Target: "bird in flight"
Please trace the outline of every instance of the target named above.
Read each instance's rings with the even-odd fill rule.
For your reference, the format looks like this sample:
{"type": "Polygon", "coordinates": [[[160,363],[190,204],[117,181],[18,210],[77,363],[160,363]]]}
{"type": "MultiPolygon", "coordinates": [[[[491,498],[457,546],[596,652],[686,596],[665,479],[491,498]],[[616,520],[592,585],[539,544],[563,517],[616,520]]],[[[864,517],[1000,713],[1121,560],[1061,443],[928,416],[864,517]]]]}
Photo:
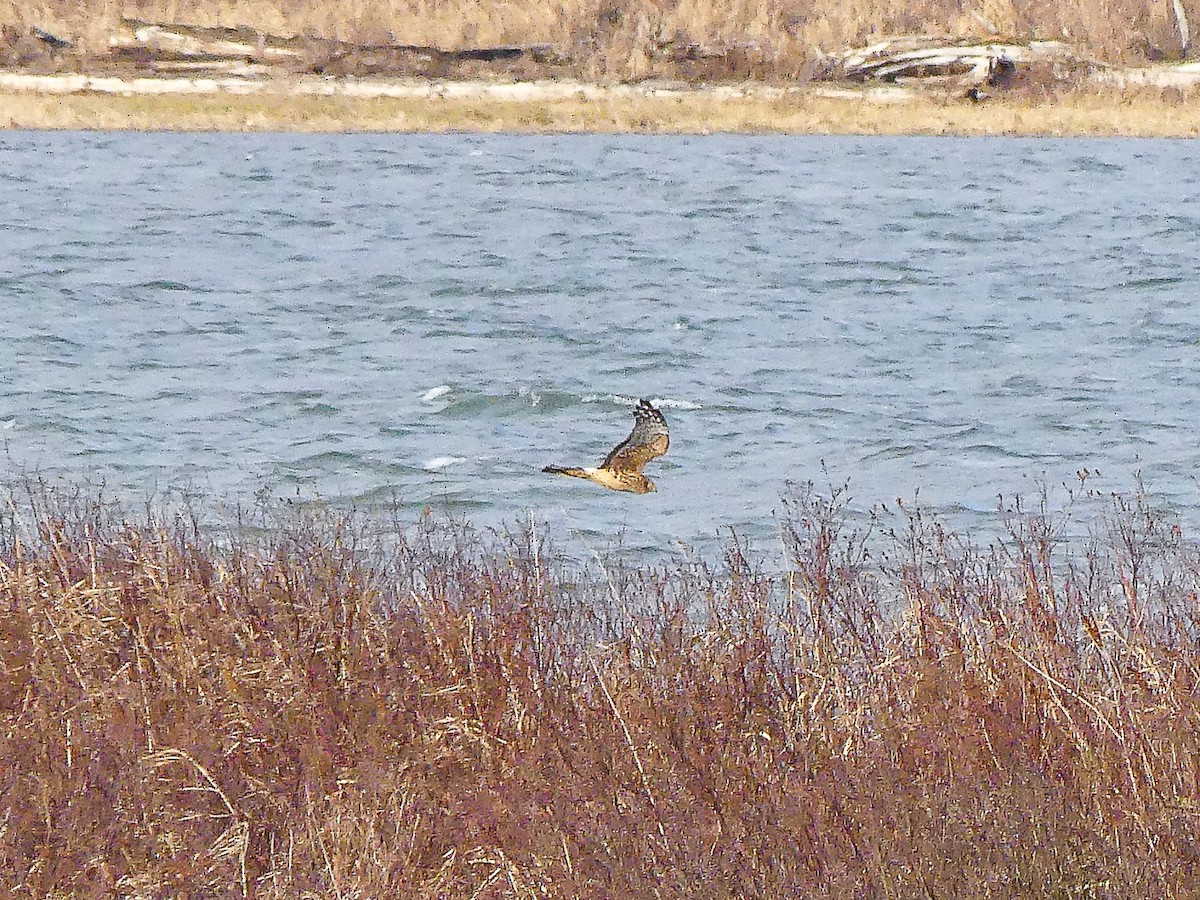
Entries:
{"type": "Polygon", "coordinates": [[[575,467],[545,466],[543,472],[587,479],[609,489],[642,494],[657,491],[656,485],[641,472],[646,463],[666,453],[669,445],[668,427],[663,415],[645,399],[641,399],[634,409],[635,424],[629,436],[612,450],[598,467],[575,467]]]}

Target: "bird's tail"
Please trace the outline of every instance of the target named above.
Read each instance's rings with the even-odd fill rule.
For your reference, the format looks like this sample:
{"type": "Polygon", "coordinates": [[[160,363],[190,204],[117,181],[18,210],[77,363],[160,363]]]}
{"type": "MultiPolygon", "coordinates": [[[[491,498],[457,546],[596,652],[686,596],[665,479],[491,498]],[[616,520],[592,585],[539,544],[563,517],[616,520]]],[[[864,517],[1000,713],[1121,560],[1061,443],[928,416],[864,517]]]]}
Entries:
{"type": "Polygon", "coordinates": [[[574,477],[587,478],[587,475],[584,469],[576,467],[566,467],[551,465],[544,467],[542,471],[546,473],[557,474],[574,477]]]}

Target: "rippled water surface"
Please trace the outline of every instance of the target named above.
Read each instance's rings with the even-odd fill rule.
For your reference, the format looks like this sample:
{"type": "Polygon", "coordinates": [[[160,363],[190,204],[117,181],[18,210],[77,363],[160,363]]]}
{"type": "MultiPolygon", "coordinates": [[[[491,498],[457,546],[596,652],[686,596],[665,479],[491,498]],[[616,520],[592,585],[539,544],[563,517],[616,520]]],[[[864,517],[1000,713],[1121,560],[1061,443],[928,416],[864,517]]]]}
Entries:
{"type": "Polygon", "coordinates": [[[1124,490],[1140,470],[1155,498],[1200,525],[1200,204],[1200,146],[1193,142],[786,137],[45,135],[0,133],[0,437],[7,450],[0,467],[104,483],[132,497],[186,488],[226,502],[269,493],[449,510],[492,524],[534,516],[585,542],[626,530],[626,542],[649,548],[710,541],[725,525],[767,539],[787,481],[849,482],[861,504],[915,494],[967,529],[991,520],[997,497],[1070,480],[1080,468],[1101,469],[1106,487],[1124,490]],[[541,474],[544,463],[595,464],[629,429],[631,400],[644,395],[661,404],[673,430],[670,454],[647,468],[660,492],[636,497],[541,474]]]}

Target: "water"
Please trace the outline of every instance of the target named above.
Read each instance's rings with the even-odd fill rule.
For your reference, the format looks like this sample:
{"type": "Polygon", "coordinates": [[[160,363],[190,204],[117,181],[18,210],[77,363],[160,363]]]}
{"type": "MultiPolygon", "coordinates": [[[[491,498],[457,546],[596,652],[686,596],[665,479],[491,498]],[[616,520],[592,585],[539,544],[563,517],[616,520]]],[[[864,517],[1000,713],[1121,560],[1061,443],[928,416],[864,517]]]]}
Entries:
{"type": "Polygon", "coordinates": [[[6,448],[0,471],[30,469],[137,498],[184,489],[227,503],[263,493],[372,507],[446,510],[489,525],[535,517],[568,538],[590,544],[624,531],[626,544],[651,550],[710,545],[725,526],[768,541],[787,482],[850,483],[857,505],[915,495],[970,532],[989,527],[998,498],[1072,480],[1081,467],[1103,472],[1099,487],[1124,491],[1140,471],[1157,503],[1200,526],[1200,312],[1200,146],[1185,141],[716,137],[337,136],[28,134],[0,132],[0,437],[6,448]],[[670,453],[647,468],[660,490],[644,497],[541,474],[543,464],[594,464],[629,430],[632,401],[645,395],[661,405],[673,431],[670,453]]]}

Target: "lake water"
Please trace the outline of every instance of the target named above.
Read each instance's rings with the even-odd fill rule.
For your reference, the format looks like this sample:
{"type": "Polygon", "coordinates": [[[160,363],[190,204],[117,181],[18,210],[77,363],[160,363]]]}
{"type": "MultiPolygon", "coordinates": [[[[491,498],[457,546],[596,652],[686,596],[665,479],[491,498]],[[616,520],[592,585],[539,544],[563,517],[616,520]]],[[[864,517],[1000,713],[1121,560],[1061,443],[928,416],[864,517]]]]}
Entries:
{"type": "Polygon", "coordinates": [[[787,482],[849,483],[857,506],[913,495],[973,533],[994,525],[997,498],[1071,481],[1082,467],[1102,472],[1090,485],[1125,491],[1140,471],[1155,501],[1200,527],[1200,143],[1183,141],[768,137],[39,134],[0,132],[0,473],[30,470],[136,499],[186,490],[223,503],[269,494],[375,507],[445,510],[487,525],[537,518],[570,542],[604,543],[623,530],[626,545],[666,551],[679,541],[708,547],[726,526],[768,542],[787,482]],[[647,467],[660,491],[643,497],[541,474],[543,464],[595,464],[629,429],[636,397],[661,404],[673,432],[669,455],[647,467]]]}

